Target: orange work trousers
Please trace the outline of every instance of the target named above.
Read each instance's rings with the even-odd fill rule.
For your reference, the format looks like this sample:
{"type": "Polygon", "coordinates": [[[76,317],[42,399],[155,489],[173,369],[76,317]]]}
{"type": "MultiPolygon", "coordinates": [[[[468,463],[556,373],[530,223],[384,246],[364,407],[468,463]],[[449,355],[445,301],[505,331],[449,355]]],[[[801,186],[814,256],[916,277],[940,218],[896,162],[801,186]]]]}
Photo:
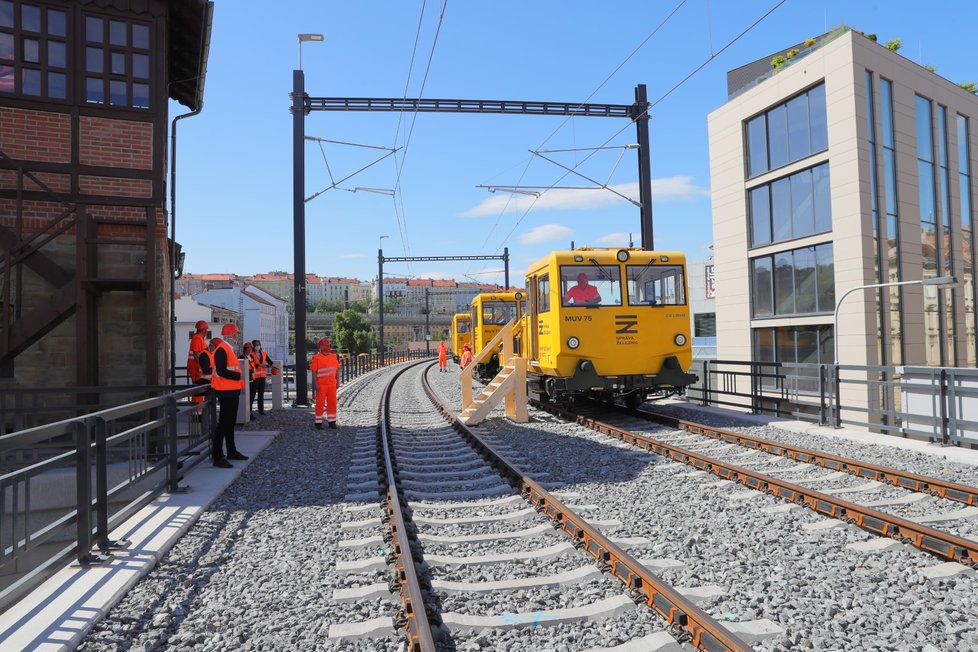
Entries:
{"type": "Polygon", "coordinates": [[[315,423],[323,423],[324,405],[326,409],[326,420],[333,423],[336,419],[337,403],[336,395],[337,391],[337,385],[335,381],[331,382],[324,381],[317,384],[316,391],[315,416],[315,423]]]}

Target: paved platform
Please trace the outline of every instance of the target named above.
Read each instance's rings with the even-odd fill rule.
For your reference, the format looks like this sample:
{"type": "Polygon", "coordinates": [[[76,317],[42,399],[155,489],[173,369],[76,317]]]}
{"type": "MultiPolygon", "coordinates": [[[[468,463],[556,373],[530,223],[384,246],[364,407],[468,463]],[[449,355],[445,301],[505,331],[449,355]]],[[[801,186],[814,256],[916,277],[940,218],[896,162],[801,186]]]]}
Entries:
{"type": "Polygon", "coordinates": [[[189,493],[162,495],[138,512],[109,535],[113,539],[130,539],[131,547],[114,553],[112,561],[104,566],[84,568],[69,566],[61,570],[0,616],[0,649],[4,652],[30,651],[49,652],[73,650],[97,621],[112,609],[139,580],[147,574],[199,518],[202,514],[276,436],[278,432],[242,431],[235,434],[238,450],[252,458],[244,462],[234,462],[234,469],[217,469],[205,461],[189,472],[181,483],[190,487],[189,493]]]}
{"type": "Polygon", "coordinates": [[[909,450],[944,458],[956,462],[978,466],[978,450],[951,445],[949,446],[891,435],[876,433],[849,427],[837,428],[804,421],[792,420],[761,415],[754,415],[744,412],[711,406],[703,406],[694,401],[680,400],[670,400],[661,404],[685,407],[737,419],[759,425],[769,425],[802,434],[812,433],[831,438],[838,438],[865,443],[876,444],[909,450]]]}

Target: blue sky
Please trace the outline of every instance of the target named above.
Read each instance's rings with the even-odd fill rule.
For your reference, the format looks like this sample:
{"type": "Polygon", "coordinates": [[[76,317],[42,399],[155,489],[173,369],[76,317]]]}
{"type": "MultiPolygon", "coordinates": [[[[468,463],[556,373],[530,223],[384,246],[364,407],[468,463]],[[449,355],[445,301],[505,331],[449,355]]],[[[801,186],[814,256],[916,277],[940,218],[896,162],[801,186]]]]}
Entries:
{"type": "MultiPolygon", "coordinates": [[[[303,44],[302,60],[308,95],[336,97],[411,97],[631,104],[636,84],[645,83],[653,103],[777,4],[778,0],[618,0],[613,3],[539,1],[405,0],[381,2],[289,1],[217,0],[203,113],[178,126],[177,237],[186,252],[185,272],[246,274],[293,269],[292,196],[292,123],[288,108],[299,32],[323,33],[325,42],[303,44]],[[671,19],[647,38],[678,7],[671,19]]],[[[631,231],[639,241],[639,209],[607,190],[550,190],[538,198],[489,191],[477,185],[591,186],[528,150],[574,150],[545,155],[637,201],[637,169],[635,128],[622,119],[493,115],[312,112],[306,120],[306,135],[361,145],[404,149],[306,203],[307,273],[374,279],[379,238],[383,234],[385,256],[496,255],[509,246],[512,278],[517,283],[528,264],[553,249],[575,245],[620,246],[631,231]],[[395,189],[396,197],[353,188],[395,189]]],[[[969,51],[978,2],[950,0],[927,6],[905,0],[789,0],[651,110],[654,231],[657,249],[682,249],[692,259],[708,257],[711,238],[707,114],[726,101],[726,71],[842,24],[878,34],[881,43],[899,36],[905,45],[900,53],[955,82],[978,81],[978,67],[969,51]]],[[[385,151],[349,145],[306,143],[306,196],[354,172],[378,159],[385,151]]],[[[384,270],[403,275],[501,282],[499,261],[386,265],[384,270]]],[[[185,110],[171,102],[171,116],[185,110]]]]}

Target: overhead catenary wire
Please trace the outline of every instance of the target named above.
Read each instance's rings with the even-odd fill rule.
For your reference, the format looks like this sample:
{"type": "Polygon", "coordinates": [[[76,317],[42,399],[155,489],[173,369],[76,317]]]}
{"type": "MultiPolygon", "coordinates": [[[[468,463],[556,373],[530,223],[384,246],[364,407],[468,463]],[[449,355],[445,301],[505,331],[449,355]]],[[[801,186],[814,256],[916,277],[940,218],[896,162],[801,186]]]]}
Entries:
{"type": "MultiPolygon", "coordinates": [[[[738,41],[784,4],[788,0],[779,0],[767,11],[717,51],[713,53],[702,63],[648,106],[638,117],[646,116],[656,106],[670,96],[721,54],[738,41]]],[[[539,201],[539,197],[535,197],[503,240],[497,247],[496,251],[503,247],[535,205],[539,201]]],[[[627,129],[631,125],[626,125],[607,139],[598,147],[604,147],[627,129]]],[[[559,177],[548,189],[553,189],[572,172],[568,171],[559,177]]],[[[577,168],[593,156],[597,152],[592,152],[573,167],[577,168]]]]}
{"type": "MultiPolygon", "coordinates": [[[[400,199],[401,219],[404,229],[404,249],[406,255],[410,255],[410,242],[407,224],[407,219],[404,208],[400,182],[403,170],[416,122],[418,111],[414,110],[411,123],[403,148],[404,151],[401,156],[394,185],[394,190],[396,195],[395,202],[395,211],[397,205],[396,200],[400,199]]],[[[429,76],[433,60],[447,8],[448,0],[444,0],[439,14],[439,18],[418,96],[422,96],[429,76]]]]}
{"type": "MultiPolygon", "coordinates": [[[[681,0],[663,19],[591,92],[586,99],[582,101],[580,105],[586,104],[666,25],[685,4],[689,0],[681,0]]],[[[500,222],[502,217],[508,210],[510,201],[508,199],[497,216],[495,221],[480,248],[485,248],[500,222]]],[[[536,149],[541,150],[572,118],[568,117],[563,120],[541,143],[536,149]]],[[[528,160],[515,186],[521,185],[535,157],[531,156],[528,160]]],[[[497,251],[507,240],[513,231],[512,229],[496,250],[497,251]]],[[[575,162],[574,168],[578,167],[590,156],[579,162],[575,162]]],[[[533,209],[531,204],[527,211],[533,209]]]]}

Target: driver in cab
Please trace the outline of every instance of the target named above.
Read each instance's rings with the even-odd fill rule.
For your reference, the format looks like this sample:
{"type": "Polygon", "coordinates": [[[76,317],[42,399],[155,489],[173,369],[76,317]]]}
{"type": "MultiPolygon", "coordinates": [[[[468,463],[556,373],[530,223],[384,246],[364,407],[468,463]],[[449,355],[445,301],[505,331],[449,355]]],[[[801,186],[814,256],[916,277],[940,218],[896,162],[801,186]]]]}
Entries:
{"type": "Polygon", "coordinates": [[[563,295],[563,304],[572,304],[577,306],[584,305],[596,305],[601,303],[601,298],[596,287],[589,284],[587,274],[582,272],[577,276],[577,284],[573,286],[563,295]]]}

